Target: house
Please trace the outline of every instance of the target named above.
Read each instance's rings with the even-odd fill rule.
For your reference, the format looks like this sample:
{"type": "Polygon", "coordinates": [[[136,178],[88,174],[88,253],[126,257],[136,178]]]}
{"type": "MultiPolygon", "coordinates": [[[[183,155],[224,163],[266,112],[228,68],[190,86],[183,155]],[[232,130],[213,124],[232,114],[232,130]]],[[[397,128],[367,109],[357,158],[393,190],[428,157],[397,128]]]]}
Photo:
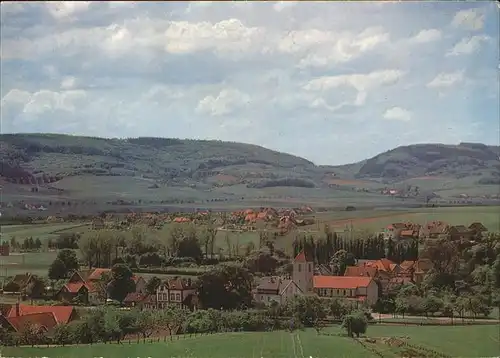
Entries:
{"type": "Polygon", "coordinates": [[[452,226],[448,227],[447,232],[446,232],[452,240],[462,240],[460,239],[471,240],[473,237],[473,231],[463,225],[454,225],[456,226],[452,226]]]}
{"type": "Polygon", "coordinates": [[[425,238],[436,239],[441,237],[447,234],[447,231],[450,226],[450,225],[444,222],[440,221],[432,221],[421,227],[420,232],[420,237],[425,238]]]}
{"type": "Polygon", "coordinates": [[[94,218],[92,221],[92,226],[91,224],[92,230],[101,230],[105,228],[105,223],[103,219],[101,218],[94,218]]]}
{"type": "Polygon", "coordinates": [[[53,313],[49,312],[43,312],[41,313],[36,313],[27,315],[19,316],[12,317],[0,316],[0,327],[2,327],[8,331],[18,333],[22,333],[25,329],[29,327],[33,327],[37,333],[44,334],[50,334],[57,325],[56,319],[53,313]]]}
{"type": "Polygon", "coordinates": [[[77,315],[75,308],[72,306],[38,306],[26,305],[17,303],[11,307],[6,317],[9,318],[32,315],[34,314],[49,313],[53,314],[54,317],[57,324],[66,324],[76,319],[77,315]]]}
{"type": "Polygon", "coordinates": [[[24,273],[26,274],[20,274],[16,275],[8,282],[3,286],[4,293],[22,293],[34,277],[29,273],[24,273]]]}
{"type": "MultiPolygon", "coordinates": [[[[103,275],[107,274],[107,275],[111,276],[111,269],[107,268],[96,268],[87,273],[87,281],[94,282],[99,282],[103,276],[103,275]]],[[[146,287],[147,283],[145,280],[142,276],[132,275],[132,279],[134,282],[136,287],[135,292],[145,293],[146,291],[146,287]]]]}
{"type": "Polygon", "coordinates": [[[471,232],[472,230],[473,235],[476,236],[488,231],[488,230],[482,223],[478,222],[474,222],[468,227],[471,232]]]}
{"type": "Polygon", "coordinates": [[[378,274],[378,270],[376,267],[366,266],[347,266],[343,276],[354,277],[366,277],[377,278],[378,274]]]}
{"type": "Polygon", "coordinates": [[[416,261],[403,261],[400,265],[401,268],[400,277],[409,277],[413,282],[418,283],[422,282],[427,272],[432,269],[432,262],[427,259],[420,259],[416,261]]]}
{"type": "Polygon", "coordinates": [[[398,239],[402,240],[409,239],[416,239],[419,237],[420,225],[412,223],[395,223],[388,225],[385,229],[385,239],[398,239]]]}
{"type": "Polygon", "coordinates": [[[10,247],[8,243],[0,243],[0,256],[9,256],[10,254],[10,247]]]}
{"type": "Polygon", "coordinates": [[[393,233],[397,231],[398,230],[403,230],[407,228],[407,225],[404,223],[392,223],[386,227],[386,231],[389,232],[393,233]]]}
{"type": "Polygon", "coordinates": [[[141,308],[143,307],[145,302],[149,297],[149,295],[139,292],[130,292],[125,298],[123,302],[124,307],[137,307],[141,308]]]}
{"type": "Polygon", "coordinates": [[[379,290],[377,283],[370,277],[329,276],[314,276],[314,291],[319,297],[336,298],[341,298],[356,302],[365,302],[370,305],[377,303],[379,290]]]}
{"type": "MultiPolygon", "coordinates": [[[[68,281],[56,294],[56,299],[60,301],[69,302],[79,296],[83,303],[93,305],[101,303],[104,299],[102,290],[100,287],[101,283],[100,281],[104,274],[111,274],[111,269],[103,268],[97,268],[85,273],[74,272],[71,276],[68,281]]],[[[134,292],[144,294],[146,290],[146,282],[142,276],[134,276],[131,278],[134,280],[136,288],[134,292]]]]}
{"type": "Polygon", "coordinates": [[[97,304],[101,302],[100,292],[97,282],[93,282],[90,280],[85,280],[80,273],[75,271],[71,276],[66,284],[57,292],[55,296],[57,300],[65,302],[70,302],[79,297],[82,303],[89,304],[97,304]]]}
{"type": "Polygon", "coordinates": [[[190,302],[196,301],[190,296],[196,295],[196,289],[190,278],[186,280],[177,277],[172,279],[171,279],[164,282],[157,288],[155,298],[146,303],[148,307],[159,309],[167,308],[173,306],[190,309],[192,310],[196,308],[190,305],[190,302]]]}
{"type": "Polygon", "coordinates": [[[255,301],[261,303],[269,303],[272,301],[282,304],[286,302],[290,298],[296,295],[303,295],[303,293],[299,286],[291,279],[285,279],[278,277],[264,277],[259,280],[257,287],[253,291],[253,296],[255,301]]]}

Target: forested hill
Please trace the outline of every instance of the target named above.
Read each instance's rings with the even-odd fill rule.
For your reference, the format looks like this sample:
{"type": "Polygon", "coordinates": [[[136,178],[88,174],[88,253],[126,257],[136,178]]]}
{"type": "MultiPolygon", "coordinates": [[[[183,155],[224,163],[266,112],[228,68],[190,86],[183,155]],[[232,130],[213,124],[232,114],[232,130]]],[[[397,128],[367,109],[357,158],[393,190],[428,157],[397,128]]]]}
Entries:
{"type": "Polygon", "coordinates": [[[318,166],[306,159],[254,145],[241,143],[203,140],[186,140],[167,138],[145,138],[111,139],[53,134],[0,134],[1,176],[6,180],[18,180],[22,178],[33,177],[42,182],[57,180],[66,176],[92,175],[119,176],[137,176],[166,181],[202,181],[209,177],[219,176],[222,180],[247,183],[251,187],[262,187],[263,180],[273,183],[277,186],[294,186],[313,187],[323,182],[325,177],[354,178],[396,180],[425,176],[443,176],[457,179],[469,176],[494,183],[500,179],[499,147],[473,143],[462,143],[458,145],[422,144],[399,147],[358,163],[341,166],[318,166]]]}

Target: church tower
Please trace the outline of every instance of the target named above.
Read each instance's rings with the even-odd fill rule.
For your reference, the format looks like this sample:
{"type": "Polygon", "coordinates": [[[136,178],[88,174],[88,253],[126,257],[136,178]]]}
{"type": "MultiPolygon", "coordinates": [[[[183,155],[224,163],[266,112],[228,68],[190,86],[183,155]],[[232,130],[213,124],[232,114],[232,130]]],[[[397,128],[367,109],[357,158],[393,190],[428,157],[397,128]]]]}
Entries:
{"type": "Polygon", "coordinates": [[[295,258],[293,262],[293,272],[292,279],[297,285],[304,293],[308,293],[313,291],[314,262],[311,258],[308,257],[303,249],[295,258]]]}

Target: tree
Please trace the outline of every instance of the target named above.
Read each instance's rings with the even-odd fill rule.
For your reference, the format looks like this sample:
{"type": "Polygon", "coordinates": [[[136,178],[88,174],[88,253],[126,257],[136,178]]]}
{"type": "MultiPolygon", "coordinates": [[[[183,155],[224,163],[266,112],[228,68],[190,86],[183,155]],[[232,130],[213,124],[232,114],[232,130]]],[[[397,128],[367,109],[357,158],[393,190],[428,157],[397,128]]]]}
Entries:
{"type": "Polygon", "coordinates": [[[494,287],[498,289],[500,289],[500,253],[496,258],[491,268],[491,274],[490,272],[491,277],[491,281],[494,287]]]}
{"type": "Polygon", "coordinates": [[[316,296],[295,296],[286,302],[285,306],[284,311],[287,316],[291,316],[295,317],[300,320],[303,325],[307,327],[315,327],[321,321],[325,319],[327,315],[328,311],[326,306],[320,298],[316,296]]]}
{"type": "Polygon", "coordinates": [[[250,307],[252,299],[251,290],[252,292],[252,275],[247,269],[235,264],[225,264],[216,267],[211,270],[206,272],[200,276],[197,283],[199,298],[204,308],[225,309],[235,309],[245,307],[250,307]]]}
{"type": "Polygon", "coordinates": [[[244,265],[252,272],[260,272],[266,274],[270,274],[274,273],[278,265],[277,259],[267,252],[255,251],[249,254],[245,259],[244,265]]]}
{"type": "Polygon", "coordinates": [[[135,291],[135,284],[133,280],[132,281],[133,274],[129,267],[123,264],[115,264],[111,271],[111,280],[108,286],[109,298],[122,302],[129,293],[135,291]]]}
{"type": "Polygon", "coordinates": [[[29,298],[33,299],[36,298],[40,298],[44,296],[45,292],[46,283],[43,279],[37,276],[33,276],[26,288],[26,294],[29,298]]]}
{"type": "Polygon", "coordinates": [[[70,325],[66,324],[60,324],[55,327],[55,329],[53,335],[53,341],[55,344],[64,346],[64,345],[72,343],[74,339],[72,328],[70,325]]]}
{"type": "Polygon", "coordinates": [[[79,265],[77,257],[75,251],[70,249],[64,249],[58,252],[57,258],[61,260],[64,264],[68,273],[70,273],[74,271],[79,269],[79,265]]]}
{"type": "Polygon", "coordinates": [[[152,334],[157,328],[158,320],[158,316],[156,312],[150,311],[148,310],[138,311],[136,322],[136,327],[137,331],[141,334],[144,340],[152,334]]]}
{"type": "Polygon", "coordinates": [[[64,279],[68,276],[68,271],[64,263],[61,259],[57,258],[52,262],[52,263],[49,268],[48,275],[51,280],[59,280],[64,279]]]}
{"type": "Polygon", "coordinates": [[[152,295],[156,294],[156,291],[158,287],[159,287],[161,283],[161,279],[155,276],[152,276],[148,281],[146,285],[146,290],[147,294],[152,295]]]}
{"type": "Polygon", "coordinates": [[[121,314],[113,309],[107,309],[104,315],[104,335],[105,341],[110,340],[116,340],[119,344],[122,338],[123,334],[122,329],[120,325],[120,320],[119,318],[121,314]]]}
{"type": "Polygon", "coordinates": [[[343,250],[338,250],[333,256],[330,262],[330,264],[335,272],[334,273],[338,275],[343,275],[347,266],[354,266],[356,263],[355,256],[350,253],[349,253],[345,250],[341,249],[343,250]]]}
{"type": "Polygon", "coordinates": [[[169,309],[162,311],[160,315],[161,316],[160,320],[160,324],[168,329],[171,339],[173,339],[174,332],[186,321],[188,314],[187,310],[174,308],[169,308],[169,309]]]}
{"type": "Polygon", "coordinates": [[[343,320],[342,324],[342,328],[344,328],[347,332],[349,337],[353,337],[354,333],[358,338],[362,334],[366,333],[367,328],[368,324],[368,321],[364,312],[359,311],[351,314],[346,315],[343,320]]]}
{"type": "Polygon", "coordinates": [[[338,299],[331,299],[329,302],[329,306],[330,314],[336,319],[342,319],[344,315],[346,315],[349,311],[349,310],[346,304],[342,300],[338,299]]]}

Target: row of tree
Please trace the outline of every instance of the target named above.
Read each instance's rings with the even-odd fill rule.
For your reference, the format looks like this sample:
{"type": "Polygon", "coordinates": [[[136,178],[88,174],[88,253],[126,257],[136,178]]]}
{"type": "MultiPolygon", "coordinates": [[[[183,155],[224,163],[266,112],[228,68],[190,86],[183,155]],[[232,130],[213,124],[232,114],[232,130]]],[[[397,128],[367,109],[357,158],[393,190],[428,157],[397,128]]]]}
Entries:
{"type": "Polygon", "coordinates": [[[341,250],[345,250],[353,255],[358,259],[378,260],[385,257],[397,263],[407,260],[413,261],[418,259],[419,252],[418,249],[418,240],[413,240],[408,243],[395,243],[391,240],[384,240],[383,236],[370,236],[363,239],[356,239],[352,240],[347,237],[340,237],[335,232],[331,232],[326,228],[325,236],[315,240],[314,236],[304,237],[296,237],[293,243],[293,251],[296,256],[301,250],[305,250],[307,256],[313,258],[316,263],[323,264],[328,264],[335,253],[341,250]]]}
{"type": "Polygon", "coordinates": [[[145,340],[146,338],[178,334],[183,333],[207,333],[241,331],[268,331],[280,329],[296,330],[305,327],[314,327],[319,331],[324,327],[326,318],[331,315],[343,320],[343,325],[349,335],[365,333],[369,316],[363,312],[354,310],[352,306],[345,305],[342,301],[334,300],[322,300],[316,297],[295,297],[282,306],[275,302],[272,305],[256,309],[225,311],[214,309],[200,310],[193,312],[173,307],[162,310],[139,310],[123,311],[111,308],[92,310],[80,319],[71,323],[58,325],[50,336],[43,333],[35,327],[27,326],[23,327],[20,334],[14,334],[0,327],[0,341],[6,345],[20,345],[51,344],[64,345],[79,343],[84,344],[91,344],[99,342],[121,341],[125,339],[145,340]]]}

